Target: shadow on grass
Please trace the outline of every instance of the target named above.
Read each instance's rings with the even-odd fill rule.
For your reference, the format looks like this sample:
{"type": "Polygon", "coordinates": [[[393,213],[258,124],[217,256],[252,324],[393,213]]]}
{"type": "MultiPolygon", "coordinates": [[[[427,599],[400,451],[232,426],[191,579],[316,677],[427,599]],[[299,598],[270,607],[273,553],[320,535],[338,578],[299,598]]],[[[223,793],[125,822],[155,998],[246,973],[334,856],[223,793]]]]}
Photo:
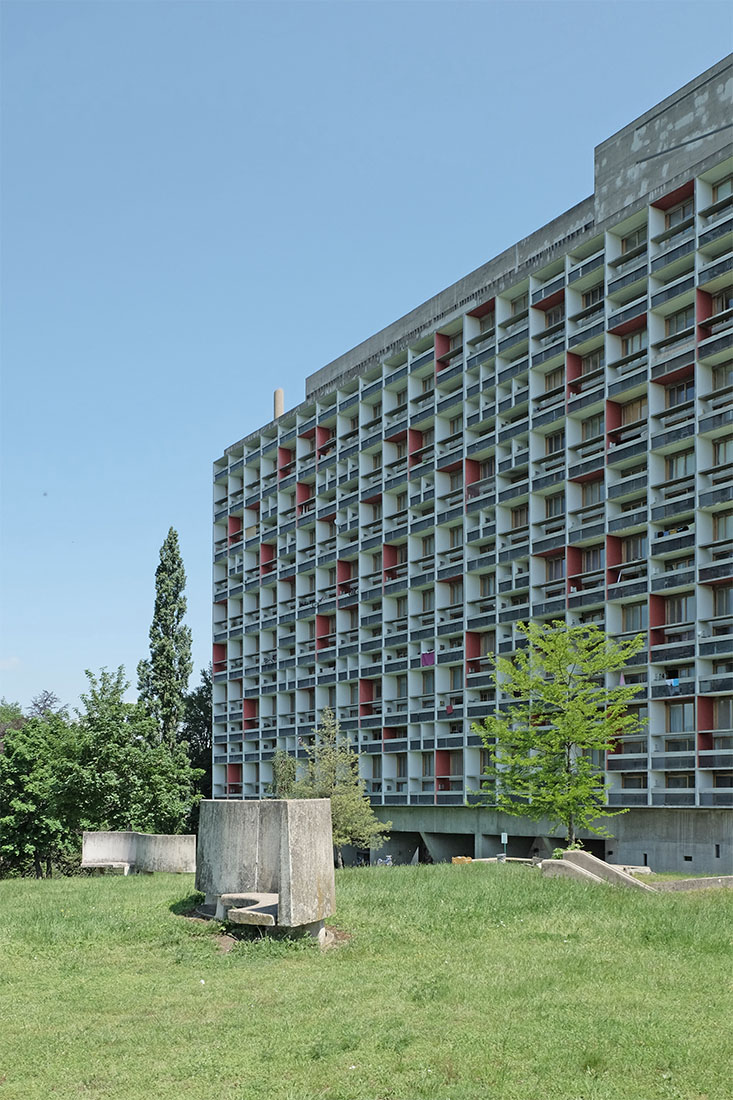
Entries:
{"type": "Polygon", "coordinates": [[[194,892],[169,906],[169,911],[176,915],[190,916],[194,911],[204,900],[204,894],[199,892],[194,892]]]}

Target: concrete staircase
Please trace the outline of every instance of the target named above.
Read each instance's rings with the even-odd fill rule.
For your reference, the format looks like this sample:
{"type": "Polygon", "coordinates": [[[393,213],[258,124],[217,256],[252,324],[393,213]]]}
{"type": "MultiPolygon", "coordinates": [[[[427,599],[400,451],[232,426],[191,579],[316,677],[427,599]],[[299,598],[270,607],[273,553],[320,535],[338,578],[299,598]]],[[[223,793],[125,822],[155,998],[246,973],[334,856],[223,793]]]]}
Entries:
{"type": "Polygon", "coordinates": [[[553,877],[565,877],[588,883],[598,884],[604,882],[647,892],[657,892],[654,888],[631,875],[622,868],[612,865],[582,850],[564,851],[562,859],[543,860],[540,866],[543,874],[553,877]]]}

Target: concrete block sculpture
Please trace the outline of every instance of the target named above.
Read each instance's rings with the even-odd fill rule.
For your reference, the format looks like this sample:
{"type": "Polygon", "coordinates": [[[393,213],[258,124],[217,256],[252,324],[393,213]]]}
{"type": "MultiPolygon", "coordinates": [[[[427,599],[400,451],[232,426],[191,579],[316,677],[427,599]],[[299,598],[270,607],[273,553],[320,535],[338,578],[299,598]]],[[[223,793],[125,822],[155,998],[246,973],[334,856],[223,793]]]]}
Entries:
{"type": "Polygon", "coordinates": [[[325,918],[335,911],[335,886],[330,802],[327,798],[253,801],[205,800],[200,805],[196,888],[205,894],[206,908],[215,909],[217,919],[275,929],[298,930],[321,936],[325,918]]]}

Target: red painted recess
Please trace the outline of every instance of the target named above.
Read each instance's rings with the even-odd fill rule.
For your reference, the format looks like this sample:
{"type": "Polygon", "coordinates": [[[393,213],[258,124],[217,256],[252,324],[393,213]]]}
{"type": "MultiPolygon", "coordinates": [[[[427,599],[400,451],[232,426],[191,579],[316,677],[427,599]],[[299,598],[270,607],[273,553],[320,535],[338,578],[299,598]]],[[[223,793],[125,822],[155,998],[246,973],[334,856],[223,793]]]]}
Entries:
{"type": "Polygon", "coordinates": [[[714,706],[714,700],[710,697],[698,696],[697,705],[698,751],[709,751],[713,749],[713,735],[715,731],[714,706]]]}
{"type": "Polygon", "coordinates": [[[574,353],[569,352],[566,356],[566,398],[568,398],[580,388],[579,384],[582,378],[582,357],[574,353]]]}
{"type": "Polygon", "coordinates": [[[611,334],[622,336],[643,329],[647,327],[647,314],[645,312],[641,314],[608,330],[611,334]]]}
{"type": "Polygon", "coordinates": [[[316,614],[316,650],[324,649],[334,644],[334,640],[332,636],[335,632],[335,618],[331,616],[316,614]]]}
{"type": "Polygon", "coordinates": [[[618,536],[606,535],[606,542],[605,556],[606,562],[606,582],[607,588],[617,583],[618,572],[618,568],[622,563],[622,541],[618,536]]]}
{"type": "Polygon", "coordinates": [[[466,674],[480,672],[481,642],[481,634],[473,631],[466,631],[465,639],[466,674]]]}
{"type": "Polygon", "coordinates": [[[467,314],[470,316],[480,318],[490,313],[495,312],[495,298],[493,297],[486,302],[472,310],[467,314]]]}
{"type": "Polygon", "coordinates": [[[708,327],[704,324],[713,314],[713,300],[712,295],[702,290],[698,289],[696,293],[696,324],[697,322],[696,336],[697,344],[706,339],[710,334],[708,327]]]}
{"type": "Polygon", "coordinates": [[[278,451],[278,480],[282,480],[295,470],[295,456],[293,451],[279,446],[278,451]]]}
{"type": "Polygon", "coordinates": [[[227,785],[241,785],[242,779],[242,764],[227,763],[227,785]]]}
{"type": "Polygon", "coordinates": [[[387,727],[383,727],[382,734],[384,740],[401,739],[403,735],[400,727],[393,728],[387,727]]]}
{"type": "Polygon", "coordinates": [[[383,575],[383,583],[396,579],[396,574],[395,570],[399,563],[399,552],[398,547],[388,544],[384,544],[382,551],[383,575]]]}
{"type": "Polygon", "coordinates": [[[694,193],[694,180],[689,180],[687,182],[651,204],[655,208],[663,210],[667,210],[677,205],[686,199],[692,197],[694,193]]]}
{"type": "Polygon", "coordinates": [[[469,485],[481,480],[481,465],[479,461],[471,459],[466,459],[465,464],[464,483],[466,487],[469,485]]]}
{"type": "Polygon", "coordinates": [[[582,581],[579,581],[578,576],[582,571],[582,551],[579,547],[571,546],[566,547],[566,591],[569,595],[572,586],[577,589],[582,588],[582,581]]]}
{"type": "Polygon", "coordinates": [[[404,428],[392,434],[385,434],[385,440],[391,442],[396,443],[401,442],[407,439],[407,429],[404,428]]]}
{"type": "Polygon", "coordinates": [[[564,288],[561,288],[547,297],[533,304],[532,308],[537,309],[543,312],[546,312],[564,300],[565,294],[564,288]]]}
{"type": "Polygon", "coordinates": [[[242,533],[242,518],[237,516],[230,516],[228,519],[228,545],[233,545],[242,540],[236,537],[242,533]]]}
{"type": "Polygon", "coordinates": [[[227,659],[227,648],[225,644],[215,643],[213,647],[212,663],[214,676],[218,673],[226,671],[227,659]]]}
{"type": "Polygon", "coordinates": [[[419,462],[419,455],[416,456],[416,452],[419,452],[423,446],[423,433],[415,429],[408,429],[407,437],[408,439],[408,468],[419,462]]]}
{"type": "Polygon", "coordinates": [[[650,647],[664,644],[666,640],[665,632],[664,628],[665,624],[665,601],[663,596],[655,594],[650,594],[649,599],[649,643],[650,647]]]}
{"type": "Polygon", "coordinates": [[[451,761],[451,750],[437,749],[435,756],[435,763],[436,785],[438,791],[446,791],[450,789],[450,784],[449,780],[451,761]]]}
{"type": "Polygon", "coordinates": [[[245,699],[243,702],[243,730],[248,731],[258,728],[258,699],[245,699]]]}
{"type": "Polygon", "coordinates": [[[450,337],[441,333],[435,333],[435,351],[436,373],[443,369],[446,365],[441,360],[450,352],[450,337]]]}
{"type": "Polygon", "coordinates": [[[260,576],[261,578],[273,572],[276,567],[276,547],[272,544],[262,543],[260,547],[260,576]]]}

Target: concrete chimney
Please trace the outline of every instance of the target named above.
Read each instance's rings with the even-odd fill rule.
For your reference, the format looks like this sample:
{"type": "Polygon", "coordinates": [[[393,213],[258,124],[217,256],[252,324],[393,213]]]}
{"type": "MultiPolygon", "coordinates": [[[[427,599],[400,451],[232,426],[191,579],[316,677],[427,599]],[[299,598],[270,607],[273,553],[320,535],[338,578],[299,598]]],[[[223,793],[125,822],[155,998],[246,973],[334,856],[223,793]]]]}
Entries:
{"type": "Polygon", "coordinates": [[[277,388],[274,392],[274,419],[277,419],[283,415],[284,411],[284,392],[282,388],[277,388]]]}

